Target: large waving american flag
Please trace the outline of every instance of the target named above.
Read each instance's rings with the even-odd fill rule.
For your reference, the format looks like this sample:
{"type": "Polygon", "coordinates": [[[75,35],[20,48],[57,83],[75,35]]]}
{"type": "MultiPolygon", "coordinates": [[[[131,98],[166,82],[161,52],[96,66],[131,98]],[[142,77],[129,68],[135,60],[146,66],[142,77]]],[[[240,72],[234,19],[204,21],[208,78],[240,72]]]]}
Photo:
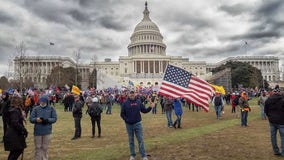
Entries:
{"type": "Polygon", "coordinates": [[[183,69],[176,67],[172,65],[167,65],[161,86],[159,92],[159,94],[164,96],[177,98],[178,97],[182,97],[194,104],[201,107],[207,112],[209,111],[209,104],[213,95],[214,91],[214,90],[210,85],[209,83],[201,79],[200,79],[189,72],[183,69]]]}

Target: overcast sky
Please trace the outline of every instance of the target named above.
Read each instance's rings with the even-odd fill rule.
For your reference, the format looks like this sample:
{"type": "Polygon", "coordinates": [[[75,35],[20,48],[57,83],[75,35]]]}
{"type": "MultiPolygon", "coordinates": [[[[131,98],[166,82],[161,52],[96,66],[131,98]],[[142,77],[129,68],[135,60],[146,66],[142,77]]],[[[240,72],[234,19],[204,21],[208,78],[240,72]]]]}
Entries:
{"type": "MultiPolygon", "coordinates": [[[[127,46],[130,42],[130,37],[133,32],[136,25],[142,20],[145,0],[0,0],[0,75],[5,74],[10,59],[17,55],[15,47],[23,41],[27,50],[25,55],[57,55],[74,57],[74,52],[80,50],[81,56],[80,63],[89,63],[95,54],[101,61],[105,58],[111,58],[116,62],[120,56],[127,56],[127,46]],[[50,45],[51,42],[56,45],[50,45]]],[[[175,0],[148,0],[148,7],[152,21],[157,24],[164,38],[164,43],[168,46],[166,51],[168,55],[179,55],[192,61],[205,61],[209,63],[214,63],[222,60],[230,56],[257,55],[270,55],[279,57],[282,64],[284,61],[284,0],[175,0]]]]}

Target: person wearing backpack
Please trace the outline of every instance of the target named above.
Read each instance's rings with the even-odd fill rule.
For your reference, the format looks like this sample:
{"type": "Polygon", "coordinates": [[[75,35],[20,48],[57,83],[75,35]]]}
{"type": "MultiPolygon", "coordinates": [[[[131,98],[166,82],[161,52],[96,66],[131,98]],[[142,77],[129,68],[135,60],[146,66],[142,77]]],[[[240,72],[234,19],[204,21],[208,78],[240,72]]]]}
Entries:
{"type": "Polygon", "coordinates": [[[215,109],[216,114],[216,118],[219,120],[221,116],[222,106],[223,108],[224,103],[223,99],[220,93],[221,92],[216,92],[216,94],[213,98],[212,103],[215,109]]]}
{"type": "Polygon", "coordinates": [[[103,109],[99,103],[99,101],[97,97],[93,97],[95,98],[92,98],[92,104],[89,106],[87,111],[91,118],[92,126],[92,137],[90,138],[94,138],[95,136],[95,125],[97,122],[98,132],[98,137],[101,137],[101,114],[103,110],[103,109]]]}
{"type": "Polygon", "coordinates": [[[270,131],[270,138],[273,151],[275,156],[282,156],[283,159],[284,155],[284,97],[281,93],[280,89],[278,85],[275,85],[277,86],[273,89],[272,94],[265,102],[264,109],[269,121],[270,131]],[[279,132],[281,145],[281,149],[280,150],[276,142],[280,142],[277,139],[277,132],[279,132]]]}

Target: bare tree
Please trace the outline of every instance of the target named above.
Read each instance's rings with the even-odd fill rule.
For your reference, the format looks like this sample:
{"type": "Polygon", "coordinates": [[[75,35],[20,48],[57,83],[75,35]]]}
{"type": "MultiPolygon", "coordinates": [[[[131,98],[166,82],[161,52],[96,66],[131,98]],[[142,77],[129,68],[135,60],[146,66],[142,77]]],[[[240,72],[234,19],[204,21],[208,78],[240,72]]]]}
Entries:
{"type": "Polygon", "coordinates": [[[21,43],[16,46],[16,58],[17,62],[15,63],[18,63],[17,71],[16,71],[19,77],[20,85],[20,91],[22,91],[23,85],[23,77],[25,76],[26,70],[24,70],[23,65],[24,61],[26,57],[25,58],[26,52],[26,47],[23,41],[21,43]]]}
{"type": "Polygon", "coordinates": [[[75,85],[78,86],[78,66],[79,60],[81,57],[81,52],[79,48],[77,51],[74,51],[74,55],[76,64],[76,70],[75,81],[75,85]]]}

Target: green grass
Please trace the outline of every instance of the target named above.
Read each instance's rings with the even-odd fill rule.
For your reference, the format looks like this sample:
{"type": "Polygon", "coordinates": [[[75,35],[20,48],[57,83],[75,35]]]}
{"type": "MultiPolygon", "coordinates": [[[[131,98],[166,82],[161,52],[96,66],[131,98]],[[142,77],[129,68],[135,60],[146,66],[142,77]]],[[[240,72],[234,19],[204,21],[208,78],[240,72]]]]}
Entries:
{"type": "MultiPolygon", "coordinates": [[[[91,125],[89,116],[84,114],[82,120],[82,136],[80,139],[73,141],[70,140],[74,133],[74,124],[72,114],[71,112],[64,112],[62,105],[57,105],[58,121],[54,124],[52,137],[50,146],[49,147],[49,155],[51,160],[89,160],[93,159],[100,160],[118,160],[127,159],[129,154],[128,140],[124,122],[121,119],[119,114],[120,110],[117,105],[113,106],[113,115],[105,115],[103,112],[102,121],[102,138],[90,138],[91,134],[91,125]]],[[[218,133],[218,137],[225,130],[239,130],[240,123],[240,119],[236,119],[230,112],[230,106],[225,106],[225,113],[222,117],[222,120],[216,120],[214,110],[211,106],[209,113],[188,111],[185,107],[182,119],[182,125],[183,129],[166,128],[166,119],[165,114],[161,114],[159,107],[158,110],[158,114],[154,115],[151,113],[143,114],[142,119],[144,134],[145,147],[147,152],[158,155],[164,151],[162,150],[170,146],[186,145],[191,142],[218,133]]],[[[28,122],[26,126],[29,132],[29,136],[27,139],[28,146],[25,150],[25,159],[33,159],[34,152],[33,135],[33,125],[28,122]]],[[[250,102],[253,111],[249,113],[249,124],[255,121],[259,121],[259,108],[256,104],[256,100],[255,99],[250,102]]],[[[0,154],[0,159],[5,159],[9,153],[7,151],[0,154]]],[[[166,152],[160,156],[170,154],[175,154],[166,152]]],[[[137,143],[136,144],[136,152],[138,152],[137,143]]],[[[0,150],[4,150],[1,144],[0,150]]],[[[179,157],[181,160],[186,157],[179,157]]],[[[2,131],[1,129],[0,134],[2,136],[2,131]]],[[[173,115],[173,120],[176,118],[173,115]]],[[[184,154],[188,155],[185,151],[184,154]]],[[[202,144],[205,141],[201,141],[202,144]]]]}

